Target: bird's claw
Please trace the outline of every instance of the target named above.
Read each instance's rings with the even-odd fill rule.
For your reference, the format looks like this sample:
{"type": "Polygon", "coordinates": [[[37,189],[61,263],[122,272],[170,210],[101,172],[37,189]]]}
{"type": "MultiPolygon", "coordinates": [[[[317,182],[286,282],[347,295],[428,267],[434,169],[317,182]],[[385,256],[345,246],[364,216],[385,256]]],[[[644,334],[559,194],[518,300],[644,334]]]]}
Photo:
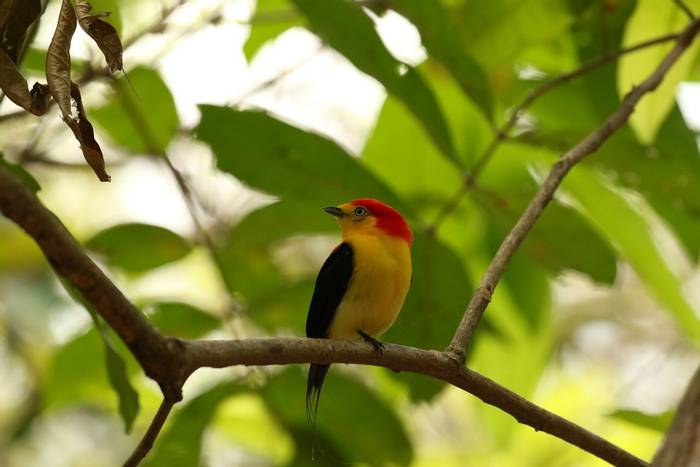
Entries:
{"type": "Polygon", "coordinates": [[[363,340],[369,343],[373,346],[375,351],[382,357],[385,348],[384,344],[375,338],[364,332],[358,329],[358,333],[362,338],[363,340]]]}

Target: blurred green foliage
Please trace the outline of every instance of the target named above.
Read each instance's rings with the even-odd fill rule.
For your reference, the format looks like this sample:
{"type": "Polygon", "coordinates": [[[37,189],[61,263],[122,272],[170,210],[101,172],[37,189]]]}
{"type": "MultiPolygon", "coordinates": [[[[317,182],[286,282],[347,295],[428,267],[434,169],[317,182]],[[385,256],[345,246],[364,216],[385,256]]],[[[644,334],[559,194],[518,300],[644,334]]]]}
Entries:
{"type": "MultiPolygon", "coordinates": [[[[388,94],[359,158],[328,137],[262,110],[204,105],[193,136],[212,150],[217,170],[232,175],[248,187],[276,197],[276,201],[255,210],[233,225],[216,224],[212,264],[231,293],[215,311],[168,296],[142,301],[143,312],[165,334],[194,339],[229,331],[227,320],[234,309],[248,333],[303,335],[305,314],[318,264],[304,257],[280,258],[279,249],[295,241],[310,242],[336,234],[337,227],[318,208],[360,197],[377,197],[405,213],[415,233],[413,283],[402,313],[384,340],[429,349],[445,348],[484,269],[559,154],[601,124],[633,84],[641,81],[671,47],[667,44],[630,55],[554,89],[533,104],[509,139],[501,143],[471,189],[436,230],[428,228],[436,215],[464,183],[465,174],[477,162],[512,109],[541,82],[625,46],[681,30],[687,20],[673,2],[662,0],[443,0],[382,0],[366,9],[348,0],[259,0],[242,53],[251,61],[264,44],[293,27],[306,27],[360,70],[383,85],[388,94]],[[389,10],[404,16],[417,27],[428,57],[414,68],[391,55],[375,27],[375,18],[389,10]]],[[[576,271],[602,287],[616,283],[620,263],[627,263],[693,346],[700,337],[698,315],[656,237],[659,219],[695,263],[700,253],[700,160],[693,132],[689,130],[674,100],[677,84],[697,74],[698,42],[617,133],[571,174],[519,250],[499,286],[469,354],[469,365],[527,398],[544,397],[538,389],[561,349],[565,326],[553,311],[552,284],[564,272],[576,271]]],[[[526,433],[508,416],[487,407],[464,403],[476,424],[478,450],[470,445],[471,462],[419,451],[416,440],[426,429],[412,413],[451,396],[441,383],[411,374],[333,369],[321,400],[316,440],[305,420],[303,401],[304,379],[297,367],[197,388],[174,414],[145,465],[206,465],[206,431],[217,430],[273,465],[486,465],[598,465],[597,461],[555,440],[546,441],[526,433]],[[226,407],[248,408],[251,413],[231,417],[226,407]],[[323,449],[316,461],[309,461],[314,441],[323,449]],[[256,445],[252,434],[273,433],[256,445]]],[[[135,362],[105,324],[95,317],[95,329],[75,334],[55,347],[36,345],[49,356],[36,368],[41,413],[83,404],[120,412],[127,426],[143,427],[150,414],[138,413],[139,402],[155,391],[144,385],[135,362]]],[[[124,77],[113,80],[103,103],[88,110],[102,136],[133,158],[164,155],[181,127],[173,96],[157,69],[141,66],[128,70],[133,93],[124,77]]],[[[189,257],[202,238],[187,238],[160,226],[131,222],[102,229],[83,241],[125,285],[189,257]]],[[[597,379],[586,375],[562,395],[543,400],[620,438],[623,446],[648,457],[658,436],[668,425],[669,415],[651,416],[635,410],[608,410],[581,400],[597,379]]],[[[31,270],[42,266],[39,253],[13,226],[0,222],[0,278],[17,276],[31,284],[32,299],[65,304],[65,298],[31,270]]],[[[115,0],[94,2],[95,10],[113,11],[110,21],[119,29],[130,21],[115,0]]],[[[23,167],[1,159],[36,193],[40,186],[23,167]]],[[[18,294],[0,302],[10,311],[36,303],[18,294]]],[[[17,328],[17,313],[0,314],[0,333],[17,328]]],[[[23,69],[37,72],[42,51],[30,49],[23,69]]],[[[451,432],[457,454],[466,452],[460,437],[451,432]]],[[[700,2],[687,2],[699,12],[700,2]]]]}

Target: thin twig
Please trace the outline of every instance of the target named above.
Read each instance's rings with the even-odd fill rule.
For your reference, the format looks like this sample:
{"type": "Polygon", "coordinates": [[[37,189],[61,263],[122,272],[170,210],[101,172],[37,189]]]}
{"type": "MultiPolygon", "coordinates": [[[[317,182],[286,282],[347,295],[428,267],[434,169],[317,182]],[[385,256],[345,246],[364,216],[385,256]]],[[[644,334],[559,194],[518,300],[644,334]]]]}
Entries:
{"type": "Polygon", "coordinates": [[[393,369],[414,372],[443,380],[477,396],[485,402],[509,413],[519,421],[546,432],[596,455],[614,465],[639,467],[646,465],[643,461],[575,424],[531,403],[483,376],[469,370],[447,353],[387,344],[381,358],[371,347],[362,342],[347,342],[324,339],[286,338],[209,341],[184,341],[162,336],[99,269],[55,216],[7,169],[0,167],[0,212],[23,228],[36,242],[59,276],[69,281],[96,310],[123,340],[147,374],[159,384],[167,401],[180,400],[182,386],[194,370],[203,366],[218,367],[237,365],[266,365],[296,363],[319,363],[342,362],[382,366],[393,369]]]}
{"type": "Polygon", "coordinates": [[[142,461],[151,449],[167,418],[176,401],[171,400],[164,398],[142,439],[130,456],[123,465],[123,467],[135,467],[142,461]]]}
{"type": "Polygon", "coordinates": [[[666,73],[692,42],[700,28],[700,21],[695,19],[678,37],[675,45],[658,66],[642,83],[626,95],[618,109],[598,128],[565,153],[553,167],[536,194],[513,228],[503,241],[485,273],[477,290],[472,296],[459,326],[446,351],[460,361],[465,362],[466,349],[499,281],[509,262],[539,217],[550,201],[569,170],[580,161],[597,150],[619,127],[625,123],[642,97],[653,90],[659,85],[666,73]]]}
{"type": "Polygon", "coordinates": [[[234,107],[240,104],[241,102],[257,93],[267,89],[275,85],[318,57],[325,48],[324,44],[319,44],[308,56],[292,65],[279,72],[279,73],[272,77],[257,83],[228,103],[229,106],[234,107]]]}
{"type": "Polygon", "coordinates": [[[695,20],[695,16],[691,9],[688,6],[683,0],[673,0],[676,5],[688,16],[691,21],[695,20]]]}
{"type": "Polygon", "coordinates": [[[127,49],[144,37],[150,34],[163,32],[165,28],[165,23],[173,13],[187,2],[187,0],[179,0],[171,6],[162,9],[160,16],[157,21],[155,21],[151,24],[123,41],[123,47],[125,51],[127,49]]]}
{"type": "Polygon", "coordinates": [[[584,75],[589,72],[614,61],[624,55],[646,48],[677,40],[680,34],[674,33],[649,40],[612,52],[586,63],[571,71],[544,82],[530,91],[527,95],[510,113],[510,117],[497,131],[488,145],[477,159],[475,163],[464,176],[463,183],[440,209],[427,229],[428,234],[435,232],[448,216],[457,208],[461,201],[471,190],[477,178],[493,156],[501,143],[505,141],[523,114],[538,98],[565,83],[584,75]]]}

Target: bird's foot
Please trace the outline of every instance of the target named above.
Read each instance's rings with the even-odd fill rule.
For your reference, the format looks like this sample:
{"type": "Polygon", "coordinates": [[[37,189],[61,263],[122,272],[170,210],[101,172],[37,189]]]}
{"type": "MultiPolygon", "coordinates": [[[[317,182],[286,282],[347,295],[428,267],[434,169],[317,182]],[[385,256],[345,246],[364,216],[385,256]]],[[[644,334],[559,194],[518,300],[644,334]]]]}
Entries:
{"type": "Polygon", "coordinates": [[[384,344],[375,338],[366,333],[361,330],[358,330],[358,334],[362,337],[363,340],[369,343],[373,346],[375,351],[382,357],[384,350],[384,344]]]}

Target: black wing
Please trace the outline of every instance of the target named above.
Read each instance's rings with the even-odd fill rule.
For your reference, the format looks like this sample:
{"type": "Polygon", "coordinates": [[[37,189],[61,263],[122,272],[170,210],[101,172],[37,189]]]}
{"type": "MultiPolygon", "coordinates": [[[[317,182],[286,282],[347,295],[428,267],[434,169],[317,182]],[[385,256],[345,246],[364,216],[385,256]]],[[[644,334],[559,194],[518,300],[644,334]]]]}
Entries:
{"type": "Polygon", "coordinates": [[[323,338],[327,337],[332,320],[340,303],[350,283],[354,266],[354,253],[350,243],[344,242],[334,249],[321,268],[317,278],[306,321],[306,337],[323,338]]]}
{"type": "MultiPolygon", "coordinates": [[[[345,242],[339,245],[330,255],[324,263],[317,277],[315,287],[306,321],[306,331],[307,337],[320,338],[327,338],[330,326],[337,309],[342,300],[351,281],[354,265],[354,253],[350,244],[345,242]]],[[[330,365],[326,364],[310,364],[307,382],[306,405],[307,418],[313,429],[315,439],[315,423],[322,386],[330,365]]]]}

